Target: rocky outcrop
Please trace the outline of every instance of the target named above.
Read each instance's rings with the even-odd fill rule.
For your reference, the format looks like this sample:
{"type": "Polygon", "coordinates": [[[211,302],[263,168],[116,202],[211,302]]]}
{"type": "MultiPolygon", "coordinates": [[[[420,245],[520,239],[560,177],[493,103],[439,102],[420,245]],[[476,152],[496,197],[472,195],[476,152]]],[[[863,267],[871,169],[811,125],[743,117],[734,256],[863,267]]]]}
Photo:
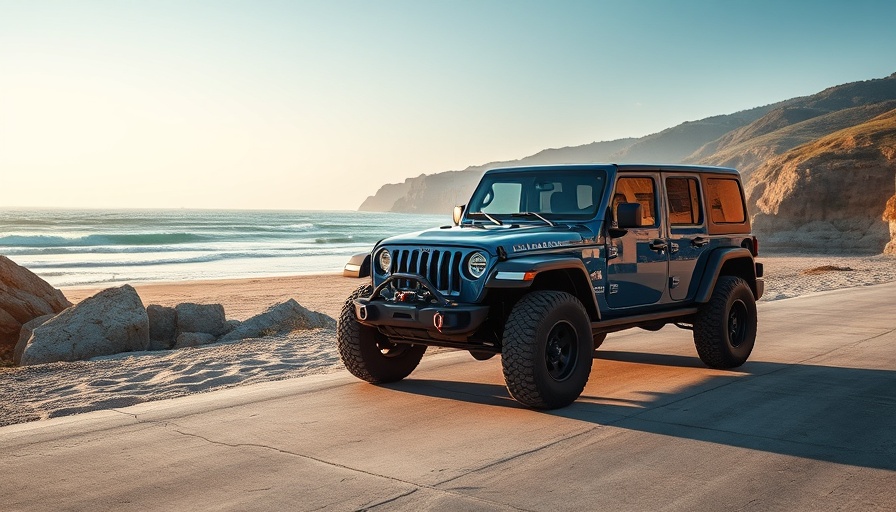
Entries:
{"type": "Polygon", "coordinates": [[[147,350],[149,343],[149,329],[147,313],[136,291],[129,284],[120,287],[107,289],[62,312],[34,329],[22,353],[21,364],[28,365],[61,361],[74,361],[123,352],[147,350]]]}
{"type": "Polygon", "coordinates": [[[368,196],[358,209],[360,211],[385,212],[391,211],[396,200],[405,195],[409,189],[411,178],[402,183],[382,185],[373,196],[368,196]]]}
{"type": "Polygon", "coordinates": [[[888,200],[883,216],[883,220],[889,223],[889,228],[890,240],[885,247],[883,254],[896,255],[896,194],[888,200]]]}
{"type": "Polygon", "coordinates": [[[784,107],[776,110],[748,126],[734,132],[719,141],[719,147],[708,154],[693,154],[686,161],[703,164],[733,167],[739,170],[745,182],[755,170],[773,158],[804,144],[810,143],[838,131],[864,123],[878,116],[896,108],[896,99],[822,114],[802,121],[787,112],[793,110],[797,111],[818,110],[784,107]],[[785,123],[792,120],[792,124],[785,123]]]}
{"type": "Polygon", "coordinates": [[[880,253],[891,239],[888,224],[881,218],[888,201],[896,192],[896,109],[857,126],[836,132],[813,143],[801,146],[770,161],[755,172],[747,186],[748,202],[754,205],[753,228],[767,245],[799,250],[880,253]]]}
{"type": "Polygon", "coordinates": [[[250,338],[258,338],[278,334],[287,333],[296,330],[322,328],[335,328],[335,320],[324,314],[308,310],[292,299],[270,307],[266,311],[243,322],[231,332],[221,337],[218,341],[231,341],[250,338]]]}
{"type": "Polygon", "coordinates": [[[20,331],[23,325],[33,319],[44,315],[57,313],[72,305],[61,292],[27,269],[20,266],[5,256],[0,256],[0,359],[10,359],[19,338],[20,331]]]}

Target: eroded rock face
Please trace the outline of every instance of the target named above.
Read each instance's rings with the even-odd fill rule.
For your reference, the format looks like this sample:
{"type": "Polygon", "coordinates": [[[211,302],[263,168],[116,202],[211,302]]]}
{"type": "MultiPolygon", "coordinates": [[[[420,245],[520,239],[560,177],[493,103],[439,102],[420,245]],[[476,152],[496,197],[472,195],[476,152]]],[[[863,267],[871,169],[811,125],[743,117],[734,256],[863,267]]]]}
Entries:
{"type": "Polygon", "coordinates": [[[218,341],[230,341],[251,338],[258,338],[275,334],[287,333],[296,330],[322,328],[335,328],[336,324],[335,320],[322,313],[311,311],[298,304],[293,298],[285,302],[272,306],[262,313],[246,320],[229,333],[221,337],[218,341]]]}
{"type": "Polygon", "coordinates": [[[889,222],[889,228],[890,240],[884,250],[884,254],[896,255],[896,195],[895,195],[889,199],[883,216],[883,220],[889,222]]]}
{"type": "Polygon", "coordinates": [[[754,206],[753,229],[768,246],[805,251],[880,254],[892,239],[889,223],[880,216],[886,209],[887,202],[896,191],[896,110],[856,127],[836,133],[771,160],[753,174],[746,188],[749,203],[754,206]]]}
{"type": "Polygon", "coordinates": [[[61,361],[74,361],[124,352],[148,350],[149,344],[149,326],[147,312],[133,287],[125,285],[117,288],[106,289],[57,315],[34,329],[22,353],[21,364],[28,365],[61,361]]]}
{"type": "Polygon", "coordinates": [[[23,325],[33,319],[44,315],[58,313],[72,305],[61,292],[33,273],[4,256],[0,256],[0,358],[10,357],[18,341],[20,331],[23,325]]]}

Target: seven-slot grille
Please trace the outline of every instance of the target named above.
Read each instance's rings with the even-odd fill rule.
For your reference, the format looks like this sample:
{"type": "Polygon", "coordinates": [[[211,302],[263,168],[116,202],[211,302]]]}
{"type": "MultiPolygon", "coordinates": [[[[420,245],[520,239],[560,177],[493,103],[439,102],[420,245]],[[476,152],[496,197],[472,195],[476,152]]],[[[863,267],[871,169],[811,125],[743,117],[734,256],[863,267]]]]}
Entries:
{"type": "MultiPolygon", "coordinates": [[[[461,278],[463,253],[457,250],[417,249],[395,249],[391,251],[392,257],[392,273],[410,273],[419,275],[426,278],[441,294],[448,296],[459,296],[461,292],[461,278]]],[[[397,284],[401,288],[414,286],[416,284],[405,280],[400,280],[397,284]]]]}

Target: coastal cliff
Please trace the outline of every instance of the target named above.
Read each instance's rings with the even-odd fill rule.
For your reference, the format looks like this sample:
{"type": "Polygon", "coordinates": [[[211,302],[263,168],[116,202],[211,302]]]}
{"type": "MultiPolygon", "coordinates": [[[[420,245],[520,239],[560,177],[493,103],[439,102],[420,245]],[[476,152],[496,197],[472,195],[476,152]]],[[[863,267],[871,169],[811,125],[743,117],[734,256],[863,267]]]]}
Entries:
{"type": "Polygon", "coordinates": [[[839,131],[773,158],[758,168],[749,180],[746,192],[754,213],[753,220],[754,229],[763,235],[767,243],[775,247],[806,250],[880,253],[891,240],[889,226],[884,218],[888,201],[896,192],[896,109],[864,123],[839,131]]]}

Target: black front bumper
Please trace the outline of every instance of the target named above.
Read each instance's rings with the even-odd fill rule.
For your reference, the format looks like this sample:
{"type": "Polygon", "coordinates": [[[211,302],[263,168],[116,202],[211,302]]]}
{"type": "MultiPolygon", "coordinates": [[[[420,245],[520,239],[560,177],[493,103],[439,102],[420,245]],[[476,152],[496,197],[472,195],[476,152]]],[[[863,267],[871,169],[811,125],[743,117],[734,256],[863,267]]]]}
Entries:
{"type": "Polygon", "coordinates": [[[420,305],[387,301],[379,299],[375,300],[364,298],[354,299],[355,314],[361,324],[373,326],[386,326],[400,328],[420,329],[452,335],[460,335],[472,333],[484,322],[488,315],[488,306],[482,305],[465,305],[459,304],[437,305],[420,305]]]}
{"type": "Polygon", "coordinates": [[[489,309],[488,305],[472,304],[462,304],[448,300],[424,277],[412,274],[395,273],[374,289],[370,298],[358,298],[354,300],[356,317],[360,323],[370,326],[403,329],[423,330],[448,336],[462,336],[474,333],[487,318],[489,309]],[[417,283],[412,297],[418,297],[417,291],[426,290],[428,301],[424,302],[416,300],[405,301],[385,299],[380,292],[398,280],[417,283]]]}

